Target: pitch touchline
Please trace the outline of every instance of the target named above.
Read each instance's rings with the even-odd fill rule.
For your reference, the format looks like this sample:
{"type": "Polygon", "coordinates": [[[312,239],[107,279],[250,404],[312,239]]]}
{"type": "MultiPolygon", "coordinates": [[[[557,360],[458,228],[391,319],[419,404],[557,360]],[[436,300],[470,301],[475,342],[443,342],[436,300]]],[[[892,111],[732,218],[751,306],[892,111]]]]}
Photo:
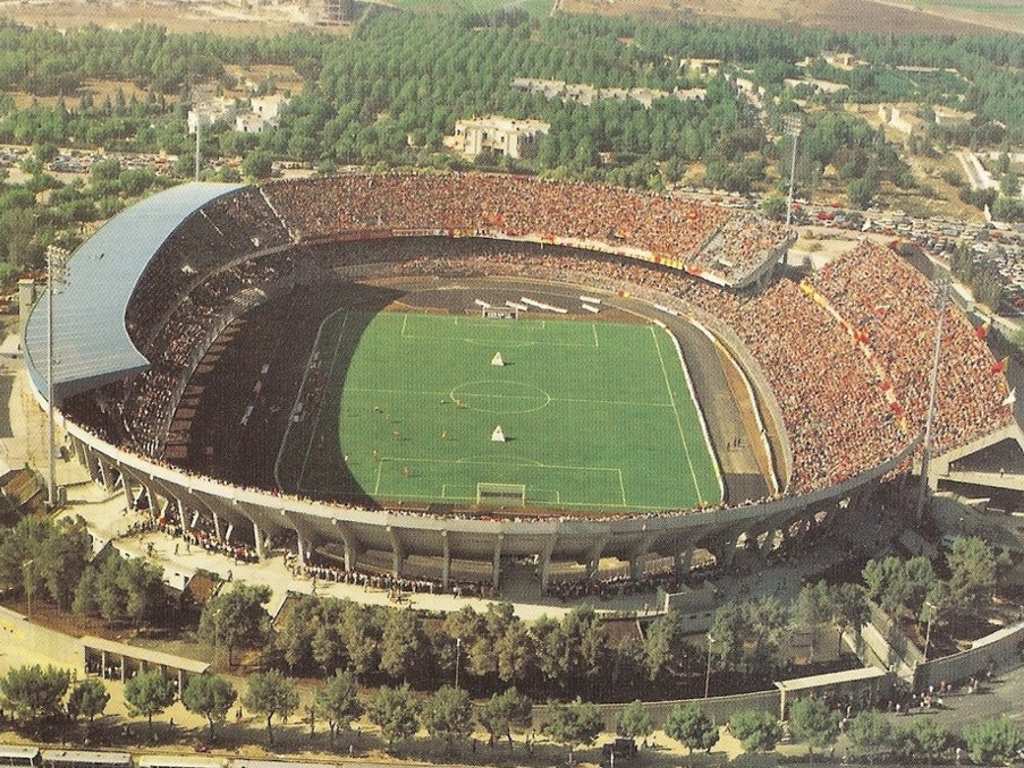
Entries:
{"type": "MultiPolygon", "coordinates": [[[[297,484],[300,494],[302,489],[305,475],[314,442],[320,431],[321,426],[320,422],[324,403],[326,397],[322,395],[318,404],[309,440],[297,484]]],[[[349,315],[347,310],[344,315],[342,325],[335,343],[331,364],[328,375],[332,378],[337,359],[349,315]]]]}
{"type": "MultiPolygon", "coordinates": [[[[568,398],[549,398],[551,402],[582,403],[646,407],[655,407],[674,408],[673,403],[656,403],[629,401],[568,398]]],[[[377,394],[423,396],[450,398],[450,392],[432,391],[415,391],[392,389],[383,389],[352,387],[343,387],[347,391],[377,394]]],[[[460,393],[468,397],[491,399],[534,400],[542,399],[539,396],[491,394],[478,393],[460,393]]]]}
{"type": "Polygon", "coordinates": [[[676,407],[674,394],[672,391],[670,381],[664,361],[657,335],[654,330],[654,326],[649,326],[651,330],[653,340],[655,344],[666,385],[672,404],[672,408],[675,414],[678,431],[683,445],[684,451],[694,484],[694,488],[700,503],[703,503],[703,499],[690,455],[679,413],[676,407]]]}

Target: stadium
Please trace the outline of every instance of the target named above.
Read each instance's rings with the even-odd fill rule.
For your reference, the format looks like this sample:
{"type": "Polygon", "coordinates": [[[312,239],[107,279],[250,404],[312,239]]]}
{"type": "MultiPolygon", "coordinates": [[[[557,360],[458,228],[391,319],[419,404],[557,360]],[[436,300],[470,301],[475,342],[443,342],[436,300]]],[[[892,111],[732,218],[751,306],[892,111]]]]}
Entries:
{"type": "Polygon", "coordinates": [[[470,589],[496,589],[508,569],[528,569],[548,591],[554,566],[574,562],[596,577],[600,560],[616,558],[636,580],[667,564],[674,573],[687,572],[698,550],[727,567],[739,547],[772,548],[851,514],[883,481],[913,472],[927,417],[934,331],[944,313],[930,478],[933,487],[977,474],[970,458],[1021,442],[1001,364],[960,309],[938,305],[934,286],[889,248],[866,241],[824,269],[799,280],[777,273],[795,233],[744,210],[610,187],[485,174],[359,173],[248,186],[196,183],[170,188],[119,213],[73,253],[55,300],[53,381],[47,377],[47,296],[41,295],[26,323],[23,348],[33,391],[43,406],[51,390],[72,452],[98,484],[123,492],[128,505],[147,509],[169,532],[199,531],[237,556],[261,558],[284,547],[315,573],[375,573],[470,589]]]}

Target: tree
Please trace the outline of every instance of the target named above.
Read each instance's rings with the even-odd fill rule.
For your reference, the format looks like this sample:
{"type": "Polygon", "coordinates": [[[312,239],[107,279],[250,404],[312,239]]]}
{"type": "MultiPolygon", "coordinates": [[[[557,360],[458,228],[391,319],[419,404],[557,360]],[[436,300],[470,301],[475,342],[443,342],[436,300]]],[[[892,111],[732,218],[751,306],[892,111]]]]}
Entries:
{"type": "Polygon", "coordinates": [[[823,579],[814,584],[805,584],[798,595],[794,610],[794,619],[798,625],[809,631],[810,635],[810,662],[813,663],[815,650],[814,639],[818,626],[831,618],[832,614],[831,598],[832,594],[827,583],[823,579]]]}
{"type": "Polygon", "coordinates": [[[648,632],[645,644],[646,657],[649,676],[653,682],[662,675],[676,681],[682,679],[689,671],[689,661],[692,656],[692,650],[688,640],[688,631],[685,614],[679,608],[674,608],[653,623],[648,632]]]}
{"type": "Polygon", "coordinates": [[[773,194],[764,198],[761,202],[761,212],[768,218],[776,220],[781,220],[785,219],[787,207],[787,199],[779,194],[773,194]]]}
{"type": "Polygon", "coordinates": [[[420,711],[420,717],[423,725],[432,738],[444,738],[446,746],[446,753],[450,751],[454,739],[466,739],[472,731],[472,710],[469,695],[465,690],[444,685],[429,697],[420,711]]]}
{"type": "Polygon", "coordinates": [[[654,732],[653,720],[646,706],[639,700],[634,700],[622,709],[617,726],[617,732],[622,735],[634,739],[641,739],[644,746],[646,746],[647,740],[654,732]]]}
{"type": "Polygon", "coordinates": [[[990,547],[979,537],[958,537],[954,541],[946,559],[951,574],[948,582],[950,603],[954,605],[963,605],[973,603],[981,597],[990,594],[996,583],[996,559],[990,547]]]}
{"type": "Polygon", "coordinates": [[[242,702],[249,710],[265,716],[269,744],[273,745],[272,719],[277,715],[286,720],[299,706],[299,697],[294,685],[279,672],[273,670],[265,673],[257,673],[249,677],[247,690],[242,702]]]}
{"type": "Polygon", "coordinates": [[[1003,196],[1010,198],[1016,197],[1020,192],[1021,184],[1020,179],[1017,174],[1011,171],[1003,175],[1000,181],[1000,191],[1003,196]]]}
{"type": "Polygon", "coordinates": [[[273,163],[273,159],[269,153],[259,150],[254,150],[247,155],[243,161],[242,166],[243,175],[255,179],[265,179],[270,177],[272,173],[273,163]]]}
{"type": "Polygon", "coordinates": [[[1001,717],[991,720],[978,722],[967,726],[962,730],[969,754],[974,762],[984,764],[998,763],[1007,764],[1016,759],[1019,751],[1024,748],[1024,732],[1006,717],[1001,717]]]}
{"type": "Polygon", "coordinates": [[[578,697],[574,702],[567,704],[553,704],[549,707],[547,720],[542,727],[542,732],[554,742],[566,746],[569,750],[569,763],[573,764],[575,749],[592,744],[603,728],[603,722],[598,708],[593,703],[585,703],[578,697]]]}
{"type": "Polygon", "coordinates": [[[813,760],[814,748],[824,749],[834,743],[839,734],[839,719],[836,713],[832,712],[822,701],[812,698],[802,698],[791,705],[789,722],[794,738],[808,744],[810,756],[813,760]]]}
{"type": "Polygon", "coordinates": [[[709,753],[719,739],[719,730],[716,724],[706,716],[701,707],[695,701],[685,704],[677,704],[670,711],[665,723],[665,732],[668,736],[684,745],[692,752],[697,749],[701,749],[709,753]]]}
{"type": "Polygon", "coordinates": [[[745,750],[755,752],[771,752],[782,737],[782,728],[776,717],[768,712],[757,710],[746,710],[735,714],[728,720],[728,728],[731,734],[740,740],[745,750]]]}
{"type": "Polygon", "coordinates": [[[762,674],[773,674],[779,665],[781,643],[789,624],[786,608],[772,595],[745,604],[744,612],[747,622],[747,630],[752,641],[752,648],[746,656],[745,665],[750,672],[756,671],[762,674]]]}
{"type": "Polygon", "coordinates": [[[943,726],[928,718],[913,720],[908,728],[902,732],[903,739],[910,744],[913,756],[922,756],[930,760],[938,758],[948,750],[951,740],[951,735],[943,726]]]}
{"type": "Polygon", "coordinates": [[[863,210],[869,207],[878,191],[878,182],[866,175],[865,177],[853,180],[847,185],[847,195],[850,205],[855,208],[863,210]]]}
{"type": "Polygon", "coordinates": [[[174,702],[175,696],[175,690],[173,684],[159,671],[141,672],[125,684],[124,695],[129,714],[133,716],[143,716],[147,718],[148,725],[151,735],[153,730],[152,722],[154,716],[162,712],[174,702]]]}
{"type": "Polygon", "coordinates": [[[271,590],[263,585],[237,584],[235,588],[208,601],[201,612],[198,633],[200,638],[217,648],[227,649],[229,667],[232,663],[234,648],[247,644],[251,646],[261,646],[269,634],[270,620],[265,608],[271,597],[271,590]]]}
{"type": "Polygon", "coordinates": [[[347,728],[352,721],[357,719],[363,714],[363,707],[357,696],[357,688],[354,678],[351,673],[341,670],[337,670],[334,676],[329,679],[326,684],[317,690],[315,700],[318,711],[327,719],[330,733],[330,740],[333,745],[339,727],[347,728]]]}
{"type": "Polygon", "coordinates": [[[80,717],[85,717],[91,727],[95,718],[103,713],[110,698],[109,693],[101,681],[94,678],[87,678],[77,683],[70,693],[66,707],[69,716],[72,720],[76,720],[80,717]]]}
{"type": "Polygon", "coordinates": [[[187,709],[206,718],[208,723],[210,741],[214,739],[214,729],[216,724],[222,724],[225,720],[228,712],[237,698],[237,693],[231,683],[220,677],[213,675],[193,675],[189,680],[182,694],[182,702],[187,709]]]}
{"type": "Polygon", "coordinates": [[[892,726],[886,717],[874,710],[866,710],[859,713],[850,720],[847,734],[855,755],[872,759],[887,752],[892,748],[894,735],[892,726]]]}
{"type": "Polygon", "coordinates": [[[843,583],[832,588],[830,595],[831,619],[836,624],[838,631],[838,654],[842,649],[842,638],[847,628],[853,628],[855,633],[859,638],[861,628],[870,620],[870,612],[864,588],[857,584],[843,583]]]}
{"type": "Polygon", "coordinates": [[[403,610],[394,610],[389,612],[384,624],[381,642],[381,651],[380,670],[396,679],[405,680],[411,671],[415,669],[420,660],[423,643],[418,614],[410,608],[403,610]]]}
{"type": "Polygon", "coordinates": [[[367,711],[370,721],[381,729],[383,735],[388,744],[388,751],[392,750],[397,741],[406,739],[414,735],[418,729],[417,716],[418,709],[407,684],[400,687],[381,687],[370,701],[367,711]]]}
{"type": "Polygon", "coordinates": [[[61,703],[69,685],[69,676],[67,672],[48,665],[45,669],[38,665],[11,668],[0,681],[0,695],[6,708],[12,712],[19,721],[29,725],[57,717],[61,711],[61,703]]]}
{"type": "Polygon", "coordinates": [[[527,728],[532,718],[532,703],[528,697],[519,693],[514,686],[499,694],[495,692],[479,711],[478,718],[481,725],[489,734],[492,749],[497,738],[506,737],[512,752],[513,748],[512,729],[527,728]]]}

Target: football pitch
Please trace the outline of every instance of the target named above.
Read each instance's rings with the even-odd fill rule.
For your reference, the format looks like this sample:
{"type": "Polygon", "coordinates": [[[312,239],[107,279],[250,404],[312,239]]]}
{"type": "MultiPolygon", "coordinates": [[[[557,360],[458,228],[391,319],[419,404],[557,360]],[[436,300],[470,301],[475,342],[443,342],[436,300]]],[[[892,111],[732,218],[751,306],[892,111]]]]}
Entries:
{"type": "Polygon", "coordinates": [[[501,320],[476,317],[389,312],[372,315],[341,309],[323,323],[315,352],[324,394],[304,421],[291,425],[282,452],[287,488],[307,495],[412,502],[572,508],[582,512],[680,509],[722,501],[720,474],[674,338],[657,325],[546,319],[501,320]],[[505,442],[492,439],[499,426],[505,442]],[[504,365],[493,364],[499,353],[504,365]]]}

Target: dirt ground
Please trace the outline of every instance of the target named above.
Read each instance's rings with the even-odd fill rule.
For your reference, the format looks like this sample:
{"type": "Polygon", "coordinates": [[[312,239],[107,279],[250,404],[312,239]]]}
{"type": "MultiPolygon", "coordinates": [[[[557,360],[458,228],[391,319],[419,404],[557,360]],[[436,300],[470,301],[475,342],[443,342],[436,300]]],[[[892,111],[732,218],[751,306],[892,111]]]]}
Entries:
{"type": "MultiPolygon", "coordinates": [[[[0,0],[0,18],[9,18],[31,26],[48,24],[59,29],[74,28],[93,24],[112,29],[123,29],[142,23],[162,26],[173,32],[210,32],[227,36],[272,36],[312,28],[299,5],[275,6],[267,11],[246,13],[240,9],[224,4],[189,2],[142,2],[138,0],[100,0],[88,3],[83,0],[0,0]]],[[[317,26],[316,29],[343,35],[349,34],[351,30],[346,26],[328,27],[317,26]]]]}
{"type": "Polygon", "coordinates": [[[604,15],[637,15],[668,20],[695,15],[706,18],[732,21],[739,19],[833,29],[840,32],[900,33],[905,32],[943,34],[991,34],[993,29],[1024,32],[1024,16],[1014,11],[1012,6],[1003,14],[974,11],[967,18],[960,12],[954,13],[945,5],[928,5],[927,12],[894,2],[878,0],[739,0],[723,0],[713,3],[706,0],[562,0],[560,9],[569,13],[596,13],[604,15]]]}

